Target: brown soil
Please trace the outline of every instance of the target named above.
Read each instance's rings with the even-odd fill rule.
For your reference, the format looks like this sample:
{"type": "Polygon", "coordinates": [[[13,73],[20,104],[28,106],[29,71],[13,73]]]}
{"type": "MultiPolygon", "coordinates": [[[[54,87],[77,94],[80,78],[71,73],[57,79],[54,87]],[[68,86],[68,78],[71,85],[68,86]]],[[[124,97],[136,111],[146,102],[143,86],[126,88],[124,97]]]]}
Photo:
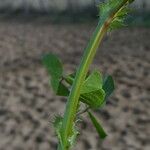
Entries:
{"type": "MultiPolygon", "coordinates": [[[[66,99],[54,96],[49,86],[49,77],[40,61],[41,56],[46,52],[50,51],[59,55],[63,61],[66,72],[73,72],[79,63],[84,49],[94,28],[94,25],[78,24],[68,24],[64,25],[44,24],[37,22],[24,23],[3,21],[0,24],[0,110],[0,150],[56,150],[57,141],[52,126],[50,122],[53,118],[54,114],[63,114],[66,99]]],[[[98,52],[91,69],[98,68],[104,73],[111,73],[116,81],[116,89],[105,108],[96,111],[96,113],[107,132],[108,136],[105,141],[100,141],[94,129],[86,117],[81,125],[81,135],[75,148],[75,150],[150,150],[150,101],[149,97],[150,89],[150,29],[140,28],[130,28],[113,32],[105,38],[100,50],[98,52]]]]}

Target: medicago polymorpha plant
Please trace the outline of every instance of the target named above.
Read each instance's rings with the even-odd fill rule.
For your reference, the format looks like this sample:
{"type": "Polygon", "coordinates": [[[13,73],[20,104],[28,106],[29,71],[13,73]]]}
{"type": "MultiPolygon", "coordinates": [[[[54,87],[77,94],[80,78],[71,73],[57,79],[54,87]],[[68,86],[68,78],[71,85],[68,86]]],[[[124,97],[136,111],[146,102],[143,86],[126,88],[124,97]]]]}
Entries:
{"type": "Polygon", "coordinates": [[[89,72],[89,68],[91,64],[96,53],[96,51],[106,33],[118,28],[124,26],[124,21],[127,15],[130,10],[128,5],[135,0],[109,0],[103,3],[98,6],[99,12],[99,21],[97,27],[84,51],[84,53],[79,66],[74,73],[67,75],[64,72],[62,64],[58,57],[51,53],[44,55],[43,59],[43,63],[47,70],[50,76],[51,85],[56,95],[61,96],[67,97],[67,102],[65,111],[63,116],[56,115],[53,123],[56,133],[58,137],[58,150],[69,150],[73,147],[80,132],[77,126],[81,117],[80,117],[83,113],[87,113],[100,138],[104,139],[107,135],[103,128],[93,113],[94,110],[99,109],[105,105],[108,98],[114,90],[114,83],[113,78],[109,75],[103,77],[101,73],[97,70],[93,70],[90,74],[89,72]],[[84,109],[82,108],[84,104],[84,109]]]}

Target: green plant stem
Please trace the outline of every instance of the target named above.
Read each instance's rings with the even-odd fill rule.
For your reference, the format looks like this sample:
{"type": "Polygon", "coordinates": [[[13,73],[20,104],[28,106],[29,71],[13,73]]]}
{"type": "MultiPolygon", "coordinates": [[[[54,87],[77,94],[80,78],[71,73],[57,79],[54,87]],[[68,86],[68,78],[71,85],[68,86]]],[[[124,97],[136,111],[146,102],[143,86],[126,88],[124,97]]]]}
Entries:
{"type": "Polygon", "coordinates": [[[62,150],[61,145],[59,142],[57,149],[58,150],[62,150]]]}
{"type": "MultiPolygon", "coordinates": [[[[90,65],[92,61],[94,56],[95,56],[96,50],[98,47],[99,43],[102,39],[106,31],[106,28],[102,27],[103,26],[99,23],[93,36],[94,38],[91,39],[91,40],[86,50],[85,51],[84,55],[78,70],[72,87],[70,94],[68,98],[68,101],[66,106],[66,110],[64,116],[64,118],[62,126],[62,134],[63,138],[61,139],[67,139],[71,133],[72,132],[72,128],[74,120],[75,120],[76,114],[77,109],[78,101],[79,98],[82,85],[88,71],[90,65]],[[95,38],[96,37],[96,40],[95,38]]],[[[63,141],[65,146],[66,144],[67,146],[67,141],[63,141]]]]}
{"type": "Polygon", "coordinates": [[[61,134],[63,142],[64,148],[65,149],[60,149],[60,145],[58,146],[58,150],[68,150],[68,139],[71,135],[74,122],[76,118],[77,107],[79,102],[80,91],[90,66],[94,57],[96,53],[96,51],[104,36],[108,29],[110,24],[118,10],[128,2],[128,0],[120,0],[121,2],[112,9],[110,15],[109,13],[105,16],[102,18],[101,18],[95,31],[87,47],[84,52],[84,54],[78,69],[77,72],[75,79],[73,83],[71,91],[69,96],[68,99],[65,112],[63,121],[62,126],[61,134]]]}

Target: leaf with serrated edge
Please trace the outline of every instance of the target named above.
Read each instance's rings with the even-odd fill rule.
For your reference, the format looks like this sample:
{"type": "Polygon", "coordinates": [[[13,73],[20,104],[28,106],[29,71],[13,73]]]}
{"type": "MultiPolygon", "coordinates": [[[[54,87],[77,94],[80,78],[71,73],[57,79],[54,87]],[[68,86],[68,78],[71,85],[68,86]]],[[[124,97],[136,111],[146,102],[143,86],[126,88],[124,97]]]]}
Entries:
{"type": "Polygon", "coordinates": [[[93,117],[95,116],[90,112],[88,112],[90,118],[98,134],[100,138],[101,139],[105,139],[107,135],[106,133],[96,118],[97,117],[93,117]]]}

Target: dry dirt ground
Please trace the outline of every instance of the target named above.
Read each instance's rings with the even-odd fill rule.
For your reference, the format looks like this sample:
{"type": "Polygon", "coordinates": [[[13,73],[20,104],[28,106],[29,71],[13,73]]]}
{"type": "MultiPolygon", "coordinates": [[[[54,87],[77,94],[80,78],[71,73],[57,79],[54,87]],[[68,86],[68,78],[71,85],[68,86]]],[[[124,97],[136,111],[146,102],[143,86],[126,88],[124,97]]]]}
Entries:
{"type": "MultiPolygon", "coordinates": [[[[0,21],[0,150],[56,150],[57,141],[50,121],[53,118],[54,114],[61,114],[63,113],[66,100],[64,98],[56,97],[52,92],[48,83],[49,79],[48,75],[42,65],[40,60],[42,55],[46,52],[50,51],[59,55],[63,61],[66,72],[70,72],[74,71],[80,60],[83,53],[83,49],[86,45],[93,30],[95,25],[77,24],[63,24],[59,25],[47,23],[43,24],[39,22],[30,22],[0,21]]],[[[81,136],[80,136],[75,150],[150,150],[150,64],[150,29],[140,28],[130,28],[113,32],[105,38],[100,50],[98,52],[91,69],[98,68],[104,73],[111,73],[116,81],[116,89],[105,108],[96,111],[96,115],[101,121],[108,134],[108,136],[105,141],[100,141],[94,129],[86,117],[81,125],[81,136]]]]}

